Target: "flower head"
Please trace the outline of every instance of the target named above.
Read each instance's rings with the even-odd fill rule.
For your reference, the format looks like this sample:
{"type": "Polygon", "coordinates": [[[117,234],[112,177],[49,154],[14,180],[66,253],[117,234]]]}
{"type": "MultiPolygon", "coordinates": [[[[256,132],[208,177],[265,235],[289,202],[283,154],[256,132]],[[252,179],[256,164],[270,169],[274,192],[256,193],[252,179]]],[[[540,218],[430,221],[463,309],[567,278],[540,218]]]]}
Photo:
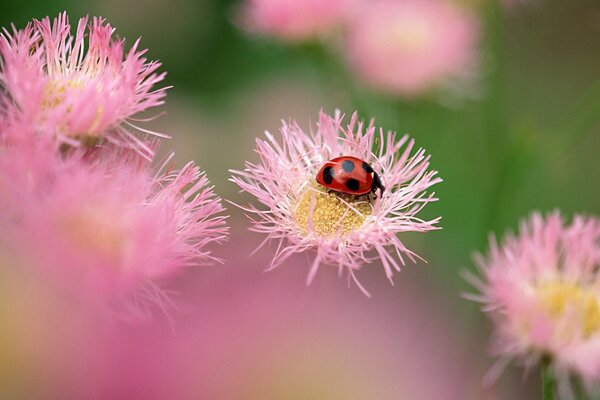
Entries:
{"type": "Polygon", "coordinates": [[[265,35],[273,36],[283,41],[290,42],[299,42],[317,39],[321,36],[328,34],[344,22],[348,15],[350,8],[356,2],[352,0],[297,0],[293,1],[283,0],[247,0],[241,10],[241,24],[249,31],[265,35]]]}
{"type": "Polygon", "coordinates": [[[383,0],[375,2],[366,2],[358,15],[348,27],[348,38],[346,48],[349,65],[357,77],[373,88],[394,95],[411,98],[427,94],[456,78],[463,78],[473,74],[476,67],[477,54],[476,49],[479,33],[476,22],[467,11],[444,0],[414,0],[398,1],[383,0]]]}
{"type": "MultiPolygon", "coordinates": [[[[555,212],[545,218],[536,213],[521,223],[519,235],[507,235],[501,246],[492,239],[488,257],[478,256],[477,261],[483,276],[482,280],[470,277],[482,293],[476,299],[484,303],[484,309],[493,320],[495,327],[495,341],[494,352],[504,360],[519,359],[527,368],[548,359],[553,372],[559,379],[559,388],[565,397],[569,397],[569,376],[573,374],[581,378],[589,388],[600,381],[600,220],[591,217],[575,216],[570,225],[565,224],[559,213],[555,212]]],[[[494,380],[496,371],[492,370],[492,375],[487,378],[494,380]]]]}
{"type": "Polygon", "coordinates": [[[125,53],[123,40],[113,39],[114,30],[104,19],[95,17],[88,26],[88,17],[80,19],[74,37],[66,13],[61,13],[52,23],[48,17],[40,21],[35,20],[19,31],[15,28],[0,35],[0,85],[4,88],[5,94],[0,95],[0,112],[13,112],[38,129],[40,133],[49,134],[61,142],[76,145],[96,142],[102,138],[116,144],[137,149],[148,154],[151,150],[129,130],[130,126],[146,133],[154,133],[138,127],[132,123],[131,116],[163,103],[166,88],[154,89],[154,85],[164,79],[164,73],[155,73],[161,63],[147,62],[143,56],[146,50],[138,50],[139,40],[125,53]]]}
{"type": "MultiPolygon", "coordinates": [[[[173,275],[185,267],[215,261],[207,245],[223,240],[227,233],[220,199],[215,195],[204,174],[191,162],[178,171],[167,170],[154,174],[149,167],[149,162],[133,150],[109,148],[65,157],[58,156],[44,164],[45,168],[30,167],[19,176],[15,170],[0,169],[0,181],[9,182],[13,201],[9,201],[10,209],[0,221],[3,227],[2,242],[8,243],[33,271],[80,293],[95,302],[112,305],[138,307],[145,300],[159,303],[164,300],[156,282],[173,275]]],[[[5,156],[18,162],[22,157],[13,151],[7,151],[5,156]]],[[[10,163],[0,163],[3,167],[10,163]]]]}
{"type": "Polygon", "coordinates": [[[262,203],[261,209],[251,205],[244,209],[253,215],[253,230],[267,234],[267,239],[279,240],[275,256],[269,268],[275,268],[293,254],[311,250],[316,253],[308,278],[310,283],[321,264],[337,265],[340,271],[346,270],[364,292],[353,274],[364,264],[380,259],[390,281],[394,270],[399,270],[405,256],[414,261],[416,254],[409,250],[396,235],[402,232],[414,231],[423,232],[435,229],[439,218],[428,221],[421,220],[416,215],[428,203],[437,199],[426,191],[441,179],[435,177],[437,172],[429,169],[429,158],[421,148],[411,155],[415,142],[404,135],[399,141],[394,133],[383,134],[383,130],[376,131],[374,126],[365,127],[354,113],[347,127],[342,126],[342,115],[337,111],[334,117],[321,113],[317,129],[307,135],[295,122],[282,124],[280,142],[267,131],[266,140],[258,139],[256,152],[260,155],[260,163],[246,162],[245,171],[234,171],[231,180],[262,203]],[[356,196],[333,193],[316,183],[315,177],[324,162],[347,154],[368,162],[379,175],[386,189],[377,199],[372,195],[356,196]]]}

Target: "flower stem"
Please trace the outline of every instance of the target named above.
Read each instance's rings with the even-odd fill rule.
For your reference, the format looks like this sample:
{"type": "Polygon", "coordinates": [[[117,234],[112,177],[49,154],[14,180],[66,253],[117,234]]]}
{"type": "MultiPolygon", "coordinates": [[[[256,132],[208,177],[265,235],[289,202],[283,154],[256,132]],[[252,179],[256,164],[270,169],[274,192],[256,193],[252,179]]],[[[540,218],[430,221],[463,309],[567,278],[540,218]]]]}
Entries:
{"type": "Polygon", "coordinates": [[[502,17],[502,9],[499,0],[493,0],[486,3],[485,11],[485,45],[487,53],[487,61],[485,65],[487,73],[487,77],[485,86],[486,94],[483,104],[483,119],[486,137],[490,148],[490,156],[500,158],[507,145],[508,135],[508,118],[506,114],[505,71],[505,62],[502,17]]]}
{"type": "Polygon", "coordinates": [[[482,246],[486,243],[487,233],[495,228],[499,217],[499,210],[502,206],[501,195],[507,191],[506,185],[510,182],[507,178],[508,173],[507,169],[510,165],[511,151],[509,144],[510,140],[506,110],[503,40],[502,9],[498,0],[491,0],[486,3],[485,14],[485,45],[488,55],[486,66],[487,71],[486,88],[486,95],[482,104],[483,130],[485,135],[488,155],[490,161],[492,185],[486,199],[481,220],[481,234],[482,246]]]}
{"type": "Polygon", "coordinates": [[[542,392],[542,400],[555,400],[555,380],[550,370],[548,363],[544,363],[541,368],[542,392]]]}
{"type": "Polygon", "coordinates": [[[567,118],[559,124],[558,135],[562,140],[558,145],[560,149],[571,149],[588,133],[596,126],[600,120],[600,80],[594,83],[582,97],[582,98],[575,102],[575,106],[570,111],[567,118]]]}

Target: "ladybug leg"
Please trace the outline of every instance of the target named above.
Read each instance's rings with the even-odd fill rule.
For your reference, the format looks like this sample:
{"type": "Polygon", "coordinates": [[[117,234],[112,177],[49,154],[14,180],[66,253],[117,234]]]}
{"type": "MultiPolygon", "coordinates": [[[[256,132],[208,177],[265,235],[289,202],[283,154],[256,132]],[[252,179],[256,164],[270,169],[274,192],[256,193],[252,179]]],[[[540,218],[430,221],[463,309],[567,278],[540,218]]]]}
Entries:
{"type": "Polygon", "coordinates": [[[380,195],[382,195],[385,190],[385,188],[382,183],[377,173],[373,173],[373,181],[372,185],[371,190],[375,195],[375,199],[376,197],[377,199],[376,190],[380,189],[380,195]]]}
{"type": "Polygon", "coordinates": [[[376,184],[375,186],[375,181],[374,181],[370,192],[366,195],[372,194],[373,196],[373,200],[377,200],[378,197],[376,192],[377,188],[376,184]]]}
{"type": "Polygon", "coordinates": [[[359,197],[362,198],[363,198],[370,203],[374,200],[377,199],[377,195],[373,192],[371,191],[359,197]]]}

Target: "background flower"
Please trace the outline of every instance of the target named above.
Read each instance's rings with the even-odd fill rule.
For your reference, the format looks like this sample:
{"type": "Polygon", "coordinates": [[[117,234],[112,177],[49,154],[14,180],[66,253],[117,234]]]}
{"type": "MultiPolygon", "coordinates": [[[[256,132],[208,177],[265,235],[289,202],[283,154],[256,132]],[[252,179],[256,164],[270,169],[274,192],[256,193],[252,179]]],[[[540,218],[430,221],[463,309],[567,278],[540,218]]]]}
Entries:
{"type": "Polygon", "coordinates": [[[363,2],[362,7],[348,28],[348,35],[346,49],[349,66],[357,78],[373,88],[391,95],[410,98],[427,94],[443,86],[456,85],[453,81],[470,79],[477,70],[477,65],[479,33],[477,21],[468,11],[448,1],[440,0],[383,0],[372,2],[363,2]]]}
{"type": "Polygon", "coordinates": [[[522,222],[518,236],[508,235],[501,245],[491,241],[489,256],[478,256],[478,263],[483,275],[482,281],[474,280],[481,292],[480,300],[494,322],[496,339],[494,351],[498,356],[509,359],[516,358],[527,367],[549,361],[554,374],[559,380],[562,397],[572,397],[569,378],[571,374],[583,379],[588,389],[597,384],[600,376],[600,220],[576,215],[570,225],[565,224],[557,212],[544,218],[539,214],[534,214],[527,220],[522,222]]]}
{"type": "Polygon", "coordinates": [[[294,42],[299,42],[317,39],[330,33],[335,30],[339,29],[352,10],[357,1],[353,0],[299,0],[295,1],[277,0],[248,0],[240,7],[239,14],[240,24],[246,29],[251,32],[275,37],[283,41],[294,42]]]}

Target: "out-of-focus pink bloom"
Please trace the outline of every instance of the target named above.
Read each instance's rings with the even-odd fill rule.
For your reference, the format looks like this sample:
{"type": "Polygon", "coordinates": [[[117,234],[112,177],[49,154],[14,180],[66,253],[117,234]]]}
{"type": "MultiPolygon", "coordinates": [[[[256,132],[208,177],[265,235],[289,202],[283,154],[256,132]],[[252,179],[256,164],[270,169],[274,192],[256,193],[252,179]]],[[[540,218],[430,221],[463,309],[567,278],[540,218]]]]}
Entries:
{"type": "Polygon", "coordinates": [[[156,73],[159,63],[145,61],[137,43],[124,55],[123,40],[112,40],[113,28],[100,18],[94,18],[89,27],[87,17],[80,20],[74,37],[66,14],[62,13],[51,23],[48,18],[28,24],[24,30],[4,31],[0,41],[0,118],[0,250],[5,248],[32,274],[74,290],[86,300],[132,316],[131,311],[146,311],[148,303],[166,304],[166,298],[158,283],[186,267],[215,260],[207,245],[225,238],[227,232],[220,199],[215,195],[204,174],[191,162],[178,171],[167,169],[168,158],[156,174],[152,168],[153,155],[158,143],[137,138],[125,128],[132,115],[162,103],[166,90],[151,88],[165,76],[156,73]]]}
{"type": "Polygon", "coordinates": [[[139,40],[135,42],[129,51],[124,51],[124,42],[113,38],[114,29],[101,18],[94,18],[89,26],[87,17],[80,19],[74,37],[71,32],[71,27],[66,13],[62,13],[51,23],[48,17],[40,21],[35,20],[22,30],[5,31],[0,37],[0,84],[6,89],[0,100],[0,111],[19,114],[21,118],[38,129],[39,133],[50,134],[61,142],[76,145],[96,141],[101,138],[123,146],[135,148],[149,155],[150,150],[131,132],[131,128],[146,133],[154,133],[134,125],[131,116],[163,103],[166,88],[155,89],[154,85],[163,80],[165,73],[156,73],[160,63],[147,61],[143,56],[146,50],[138,50],[139,40]]]}
{"type": "Polygon", "coordinates": [[[345,20],[356,1],[350,0],[247,0],[240,10],[241,25],[246,29],[251,32],[275,37],[283,41],[292,42],[299,42],[317,39],[321,36],[326,35],[340,26],[345,20]]]}
{"type": "MultiPolygon", "coordinates": [[[[502,358],[498,365],[505,364],[508,360],[517,359],[528,368],[547,360],[559,382],[559,389],[563,398],[570,398],[569,376],[573,374],[582,379],[589,390],[600,382],[600,220],[591,217],[575,216],[570,226],[564,223],[559,213],[555,212],[545,218],[537,213],[521,223],[520,232],[517,236],[507,235],[502,246],[492,240],[488,257],[479,255],[476,259],[484,279],[469,277],[482,293],[472,298],[482,302],[495,326],[495,354],[502,358]]],[[[501,368],[497,367],[491,370],[488,379],[494,379],[501,368]]]]}
{"type": "Polygon", "coordinates": [[[464,9],[443,0],[381,0],[374,2],[362,2],[363,6],[349,26],[347,43],[345,47],[350,68],[364,83],[377,90],[393,95],[410,98],[427,94],[440,87],[457,80],[463,80],[475,74],[477,65],[477,47],[479,36],[478,25],[473,17],[464,9]]]}
{"type": "Polygon", "coordinates": [[[80,304],[55,293],[49,285],[26,274],[21,265],[6,252],[4,247],[0,245],[0,325],[0,390],[3,398],[22,399],[74,398],[60,396],[54,397],[48,392],[52,389],[74,382],[82,386],[90,376],[90,360],[98,359],[102,353],[95,351],[103,340],[98,333],[101,329],[91,329],[88,323],[93,318],[93,314],[79,308],[80,304]]]}
{"type": "Polygon", "coordinates": [[[204,174],[191,162],[178,171],[166,171],[153,175],[147,161],[132,150],[100,149],[91,154],[74,154],[70,157],[55,156],[38,169],[36,165],[22,171],[5,168],[13,160],[15,165],[24,165],[21,155],[13,151],[5,151],[1,156],[0,189],[12,188],[8,211],[0,221],[3,227],[2,242],[8,243],[27,265],[41,274],[81,293],[92,300],[124,307],[131,306],[133,311],[146,311],[138,307],[150,302],[160,303],[164,300],[156,282],[179,271],[184,267],[215,261],[207,245],[224,239],[227,231],[220,199],[215,195],[204,174]]]}
{"type": "MultiPolygon", "coordinates": [[[[235,238],[222,249],[232,268],[195,270],[173,286],[192,307],[176,315],[175,332],[161,317],[130,330],[121,326],[111,329],[95,314],[73,301],[58,304],[36,290],[15,285],[1,274],[0,289],[0,351],[0,389],[10,399],[102,399],[187,400],[191,399],[236,400],[324,399],[331,400],[375,399],[380,400],[415,399],[445,399],[480,400],[486,397],[479,392],[477,354],[465,340],[464,330],[456,321],[460,308],[453,300],[440,297],[440,291],[423,296],[422,274],[407,275],[396,290],[382,282],[378,297],[368,301],[327,279],[319,280],[308,292],[301,282],[303,257],[293,257],[285,274],[259,274],[269,256],[266,252],[249,260],[246,255],[256,244],[255,237],[245,238],[241,226],[235,238]],[[24,302],[34,302],[29,308],[22,307],[24,302]]],[[[377,275],[377,271],[365,270],[366,275],[377,275]]]]}
{"type": "Polygon", "coordinates": [[[21,221],[22,206],[26,198],[30,197],[34,191],[44,190],[46,185],[54,180],[55,175],[60,172],[67,163],[65,158],[60,156],[59,144],[48,135],[38,135],[34,134],[35,128],[11,114],[6,119],[0,118],[0,210],[0,245],[5,234],[9,237],[13,225],[21,221]]]}
{"type": "Polygon", "coordinates": [[[252,214],[253,230],[267,234],[265,242],[272,239],[279,241],[275,255],[269,269],[275,268],[293,254],[308,251],[316,252],[307,280],[309,284],[321,264],[337,265],[341,274],[345,269],[362,290],[367,293],[355,278],[355,272],[364,264],[380,259],[390,281],[394,270],[399,271],[405,256],[414,261],[416,256],[396,235],[402,232],[424,232],[435,229],[440,218],[425,221],[416,216],[420,210],[436,198],[426,190],[442,180],[436,177],[437,172],[429,169],[429,158],[421,148],[411,155],[415,143],[405,135],[398,141],[395,133],[386,134],[372,126],[366,127],[353,115],[347,127],[342,126],[343,117],[338,110],[333,118],[321,112],[318,127],[307,134],[294,122],[282,125],[280,142],[267,132],[267,140],[256,139],[257,151],[260,157],[260,163],[246,162],[244,171],[234,171],[231,180],[257,199],[262,207],[251,206],[242,208],[252,214]],[[338,195],[317,184],[314,178],[324,162],[342,155],[355,156],[368,162],[380,176],[386,189],[379,198],[338,195]],[[369,253],[374,250],[378,257],[369,253]]]}

